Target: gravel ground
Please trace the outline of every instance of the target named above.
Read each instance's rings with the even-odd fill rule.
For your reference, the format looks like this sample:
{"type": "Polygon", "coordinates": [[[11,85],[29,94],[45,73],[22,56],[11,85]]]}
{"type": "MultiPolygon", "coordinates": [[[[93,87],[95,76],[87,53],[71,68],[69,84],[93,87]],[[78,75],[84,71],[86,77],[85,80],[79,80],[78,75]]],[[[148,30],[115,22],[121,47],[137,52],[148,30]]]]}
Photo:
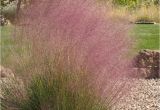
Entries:
{"type": "Polygon", "coordinates": [[[124,96],[116,106],[113,110],[160,110],[160,79],[152,79],[148,80],[144,79],[137,79],[133,81],[131,81],[131,83],[135,83],[135,85],[128,94],[129,95],[124,96]]]}

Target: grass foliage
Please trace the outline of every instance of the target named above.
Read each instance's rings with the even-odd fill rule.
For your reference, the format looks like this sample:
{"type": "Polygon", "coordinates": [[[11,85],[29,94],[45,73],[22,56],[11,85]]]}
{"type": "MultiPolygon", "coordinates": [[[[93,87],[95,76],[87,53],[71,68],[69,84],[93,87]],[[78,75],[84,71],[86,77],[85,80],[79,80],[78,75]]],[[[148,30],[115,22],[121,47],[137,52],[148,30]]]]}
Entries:
{"type": "Polygon", "coordinates": [[[114,11],[110,14],[114,17],[119,19],[120,18],[126,18],[128,21],[133,22],[155,22],[159,23],[160,22],[159,13],[160,15],[159,11],[160,5],[158,0],[111,0],[110,2],[106,1],[108,3],[111,5],[112,5],[112,11],[114,11]]]}
{"type": "Polygon", "coordinates": [[[124,83],[116,83],[122,78],[128,76],[128,59],[124,58],[124,54],[128,52],[129,44],[130,40],[126,33],[129,27],[126,22],[118,21],[116,22],[108,16],[106,18],[106,8],[101,6],[93,1],[79,0],[71,1],[73,0],[44,0],[36,1],[38,0],[33,0],[33,4],[26,10],[22,12],[18,26],[16,27],[13,41],[15,45],[12,50],[11,59],[7,62],[9,67],[21,78],[24,86],[23,86],[19,92],[15,86],[4,89],[4,98],[2,101],[3,107],[8,110],[18,109],[27,110],[108,110],[116,103],[122,94],[123,89],[125,88],[124,83]],[[5,92],[6,90],[10,92],[5,92]]]}
{"type": "Polygon", "coordinates": [[[110,108],[102,102],[98,96],[98,94],[96,97],[95,91],[89,87],[89,86],[84,79],[86,78],[82,75],[82,71],[80,75],[79,75],[71,73],[66,73],[66,71],[60,71],[62,72],[55,71],[48,71],[49,69],[54,69],[47,66],[47,71],[49,72],[45,72],[45,74],[37,75],[32,78],[28,84],[22,87],[18,94],[17,91],[18,91],[16,87],[11,86],[7,89],[3,86],[5,94],[5,98],[2,102],[2,108],[6,110],[20,109],[21,110],[109,110],[110,108]]]}

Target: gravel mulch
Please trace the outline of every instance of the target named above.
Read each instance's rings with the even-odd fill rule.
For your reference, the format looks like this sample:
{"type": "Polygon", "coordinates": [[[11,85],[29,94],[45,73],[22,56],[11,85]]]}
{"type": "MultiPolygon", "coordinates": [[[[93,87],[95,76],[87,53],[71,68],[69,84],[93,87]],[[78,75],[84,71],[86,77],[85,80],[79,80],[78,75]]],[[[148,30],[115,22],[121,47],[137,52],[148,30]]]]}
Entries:
{"type": "Polygon", "coordinates": [[[127,95],[122,98],[113,110],[160,110],[160,79],[147,79],[149,80],[143,79],[135,79],[134,82],[132,81],[129,83],[135,83],[135,85],[127,95]]]}

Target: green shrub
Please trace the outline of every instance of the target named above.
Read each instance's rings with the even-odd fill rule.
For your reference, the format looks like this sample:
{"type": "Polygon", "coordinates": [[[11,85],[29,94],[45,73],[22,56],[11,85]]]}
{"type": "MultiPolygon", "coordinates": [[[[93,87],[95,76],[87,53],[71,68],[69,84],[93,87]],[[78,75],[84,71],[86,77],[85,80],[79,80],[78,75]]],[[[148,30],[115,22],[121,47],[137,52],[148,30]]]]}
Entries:
{"type": "Polygon", "coordinates": [[[16,2],[12,2],[10,3],[3,6],[2,5],[0,10],[2,15],[6,16],[4,17],[6,18],[12,22],[14,22],[16,14],[16,2]]]}
{"type": "Polygon", "coordinates": [[[125,5],[130,6],[136,6],[136,5],[138,1],[136,0],[113,0],[113,3],[117,5],[118,5],[127,6],[125,5]]]}
{"type": "Polygon", "coordinates": [[[147,6],[154,5],[159,5],[160,1],[159,3],[159,0],[112,0],[112,3],[117,6],[121,6],[125,7],[123,6],[130,8],[138,8],[142,6],[143,5],[147,6]]]}

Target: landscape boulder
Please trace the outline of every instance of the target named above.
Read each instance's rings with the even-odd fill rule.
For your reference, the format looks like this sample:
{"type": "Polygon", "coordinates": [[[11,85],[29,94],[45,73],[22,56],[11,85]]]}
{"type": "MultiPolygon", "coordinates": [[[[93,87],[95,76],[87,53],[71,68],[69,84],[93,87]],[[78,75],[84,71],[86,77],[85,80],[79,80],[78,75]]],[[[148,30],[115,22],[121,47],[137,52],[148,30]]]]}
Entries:
{"type": "Polygon", "coordinates": [[[159,72],[160,66],[159,67],[160,61],[160,51],[156,50],[158,51],[154,50],[141,50],[138,54],[134,59],[134,64],[133,62],[134,68],[134,69],[137,73],[138,75],[148,79],[149,77],[149,79],[152,78],[160,78],[160,70],[159,72]]]}

